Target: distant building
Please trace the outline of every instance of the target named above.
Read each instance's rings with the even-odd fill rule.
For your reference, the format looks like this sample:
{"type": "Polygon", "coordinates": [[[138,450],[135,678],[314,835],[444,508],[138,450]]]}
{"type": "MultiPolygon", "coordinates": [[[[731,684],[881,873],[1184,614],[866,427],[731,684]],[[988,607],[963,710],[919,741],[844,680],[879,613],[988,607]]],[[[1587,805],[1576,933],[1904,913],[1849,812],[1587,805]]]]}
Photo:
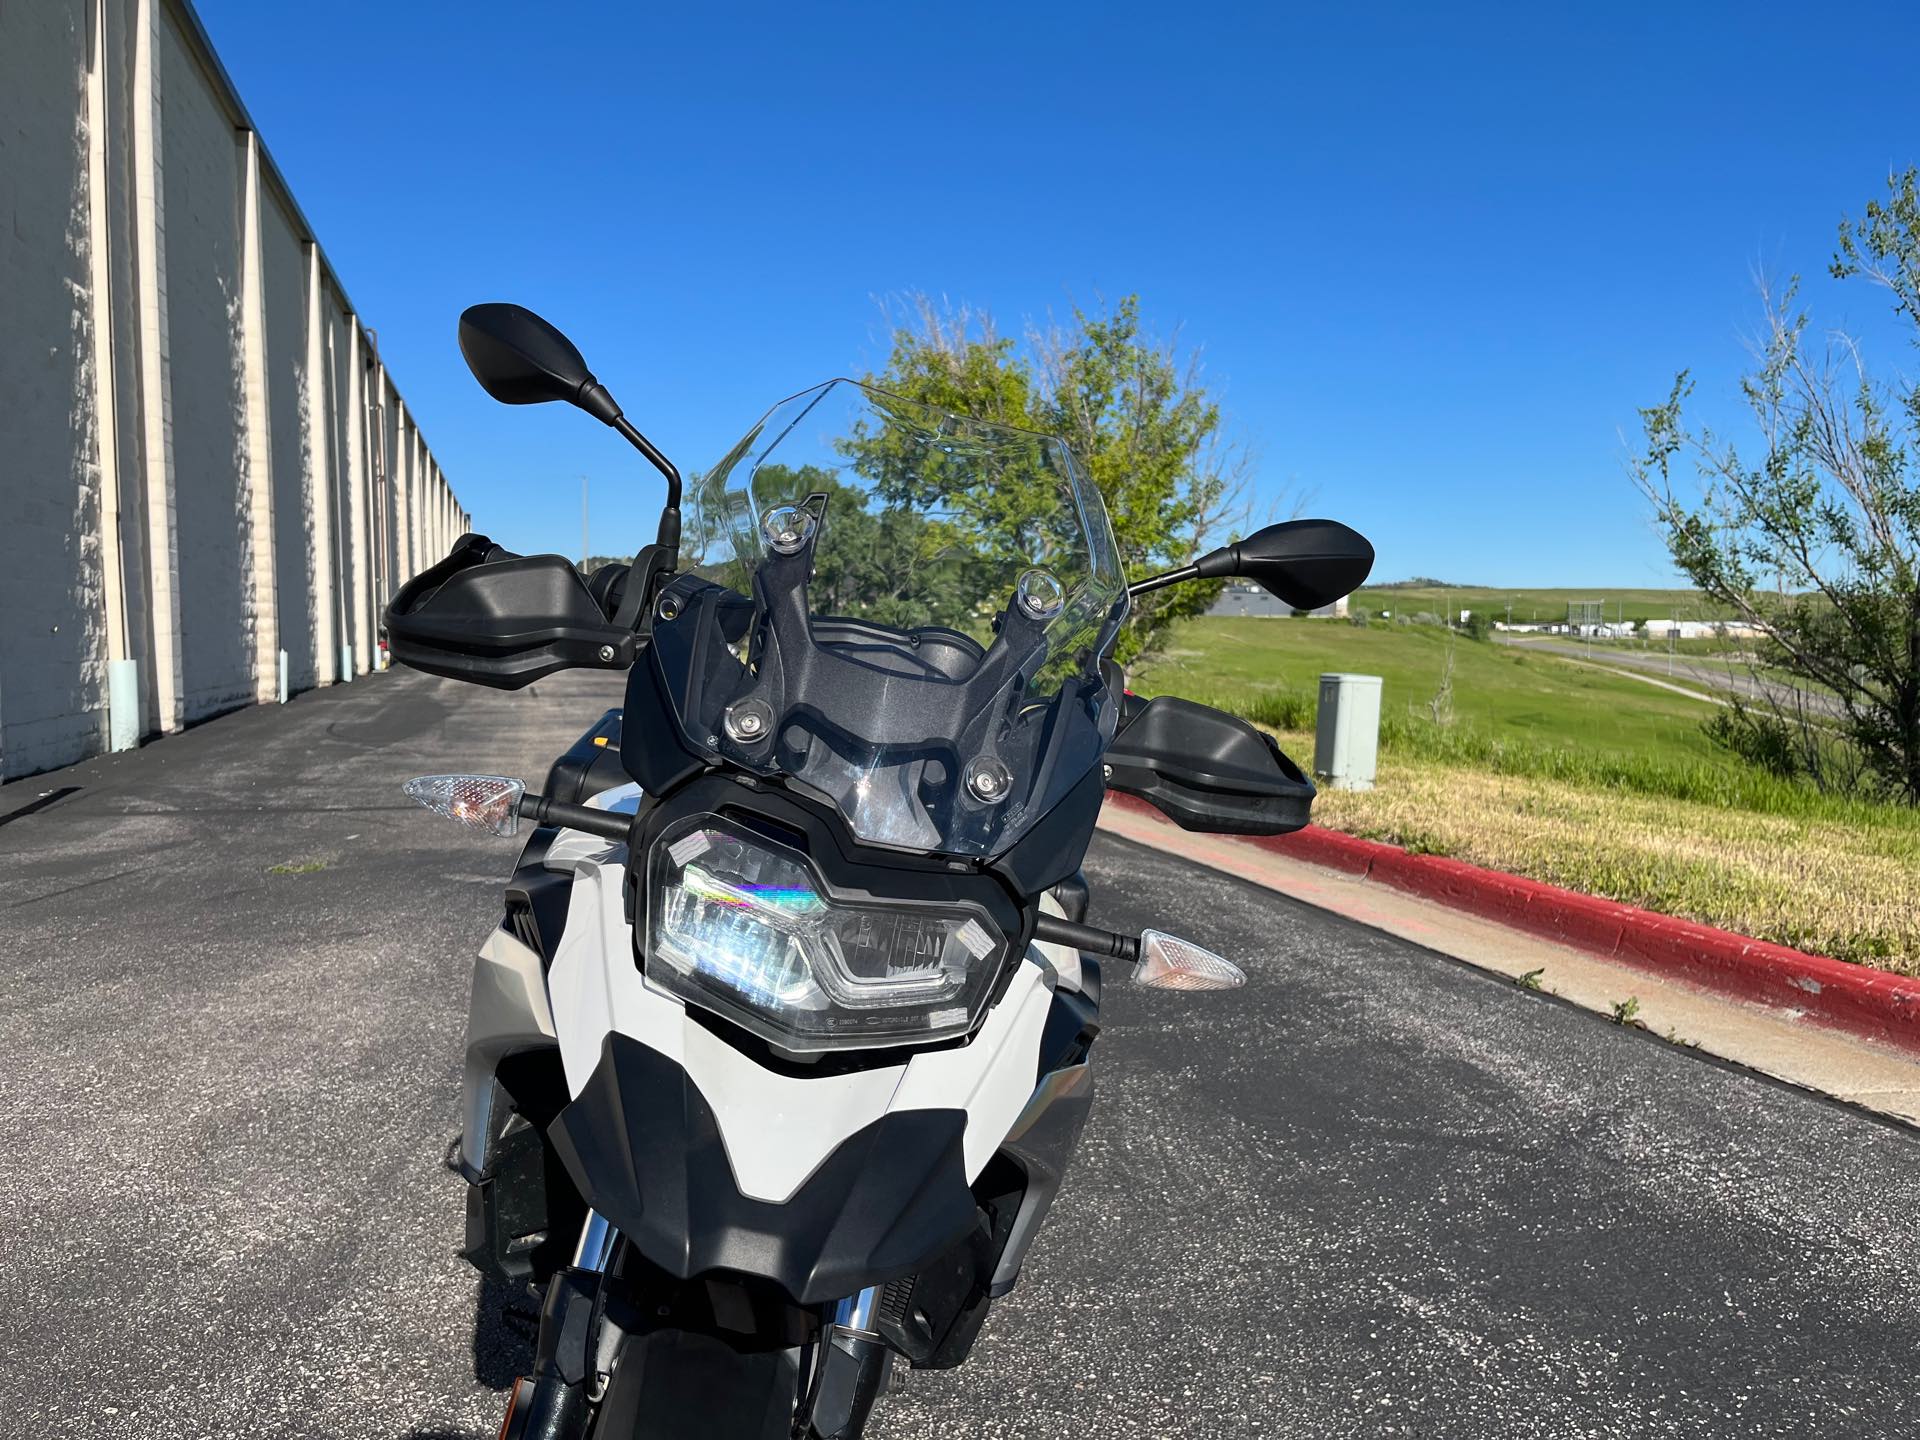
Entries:
{"type": "Polygon", "coordinates": [[[1739,622],[1727,621],[1662,620],[1654,619],[1647,621],[1648,634],[1664,637],[1671,631],[1678,631],[1672,638],[1687,639],[1722,637],[1756,638],[1766,633],[1759,627],[1739,622]]]}
{"type": "Polygon", "coordinates": [[[1596,638],[1632,638],[1642,636],[1658,639],[1691,639],[1720,637],[1755,638],[1765,633],[1758,627],[1736,621],[1670,620],[1656,617],[1646,620],[1643,632],[1632,622],[1610,622],[1599,624],[1570,624],[1566,622],[1507,623],[1502,621],[1494,621],[1494,629],[1506,632],[1569,635],[1596,638]]]}
{"type": "MultiPolygon", "coordinates": [[[[1208,614],[1218,616],[1284,618],[1294,615],[1293,609],[1261,587],[1246,583],[1233,583],[1226,586],[1208,614]]],[[[1310,612],[1315,617],[1346,617],[1349,612],[1349,597],[1343,597],[1329,605],[1310,612]]]]}

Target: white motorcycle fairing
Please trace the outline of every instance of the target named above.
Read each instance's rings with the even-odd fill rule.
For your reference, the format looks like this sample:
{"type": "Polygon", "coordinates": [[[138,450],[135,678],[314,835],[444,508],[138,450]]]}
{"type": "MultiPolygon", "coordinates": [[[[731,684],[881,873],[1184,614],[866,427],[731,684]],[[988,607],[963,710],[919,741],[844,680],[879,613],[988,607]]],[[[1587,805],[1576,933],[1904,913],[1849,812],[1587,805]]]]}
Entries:
{"type": "Polygon", "coordinates": [[[624,847],[569,859],[575,876],[568,922],[547,980],[569,1091],[578,1098],[599,1062],[609,1032],[630,1037],[684,1069],[712,1108],[734,1181],[743,1196],[784,1205],[838,1145],[885,1114],[909,1110],[960,1109],[966,1111],[965,1170],[971,1183],[1003,1141],[1034,1091],[1041,1035],[1054,992],[1051,972],[1031,952],[967,1046],[914,1054],[902,1063],[840,1073],[801,1075],[766,1069],[689,1013],[683,1002],[649,985],[634,960],[632,929],[623,914],[624,847]]]}
{"type": "MultiPolygon", "coordinates": [[[[537,956],[498,931],[482,952],[469,1040],[469,1137],[477,1140],[486,1128],[484,1072],[508,1044],[557,1043],[571,1103],[550,1135],[582,1195],[657,1264],[685,1276],[709,1269],[738,1270],[774,1278],[804,1303],[839,1297],[919,1267],[952,1245],[976,1219],[971,1186],[1009,1141],[1031,1182],[995,1290],[1010,1288],[1028,1241],[1045,1213],[1091,1098],[1091,1078],[1083,1062],[1042,1076],[1042,1043],[1057,989],[1078,989],[1079,955],[1056,946],[1033,945],[966,1045],[916,1052],[864,1068],[768,1064],[729,1041],[721,1028],[648,983],[638,963],[624,899],[626,848],[575,831],[560,831],[540,860],[544,869],[571,875],[566,923],[537,998],[537,956]],[[513,1024],[481,1018],[522,1011],[513,1024]],[[502,990],[528,1003],[500,1006],[502,990]],[[492,1003],[478,1003],[483,979],[492,1003]]],[[[631,784],[592,797],[595,808],[630,810],[640,798],[631,784]]]]}

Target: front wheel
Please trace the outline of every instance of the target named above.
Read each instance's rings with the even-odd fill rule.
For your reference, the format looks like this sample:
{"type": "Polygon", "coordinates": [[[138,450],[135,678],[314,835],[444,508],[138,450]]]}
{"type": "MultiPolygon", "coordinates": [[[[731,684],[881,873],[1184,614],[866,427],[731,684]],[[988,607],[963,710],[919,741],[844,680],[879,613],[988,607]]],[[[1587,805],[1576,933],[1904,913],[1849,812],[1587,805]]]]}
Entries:
{"type": "Polygon", "coordinates": [[[893,1357],[881,1344],[856,1339],[790,1349],[742,1350],[718,1337],[691,1331],[663,1330],[629,1339],[598,1406],[589,1402],[584,1386],[569,1386],[555,1374],[522,1380],[516,1388],[502,1440],[858,1440],[876,1397],[885,1389],[893,1357]],[[796,1417],[805,1411],[819,1418],[796,1431],[796,1417]]]}

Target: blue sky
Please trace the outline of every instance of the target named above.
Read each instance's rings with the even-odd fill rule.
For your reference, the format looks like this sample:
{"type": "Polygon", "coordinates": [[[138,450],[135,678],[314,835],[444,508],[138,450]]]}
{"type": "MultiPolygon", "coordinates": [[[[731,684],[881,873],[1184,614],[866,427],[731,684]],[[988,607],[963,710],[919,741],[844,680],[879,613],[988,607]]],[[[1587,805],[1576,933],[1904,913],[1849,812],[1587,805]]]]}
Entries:
{"type": "Polygon", "coordinates": [[[1726,421],[1756,307],[1752,270],[1802,271],[1819,320],[1861,330],[1882,369],[1912,366],[1878,291],[1824,278],[1837,224],[1920,156],[1920,6],[1867,3],[1837,11],[1784,4],[1425,5],[413,5],[346,0],[318,11],[239,0],[198,0],[209,32],[477,525],[514,549],[578,551],[580,474],[592,476],[595,552],[630,551],[650,536],[660,483],[612,433],[569,409],[496,407],[472,384],[453,343],[458,311],[479,299],[518,299],[567,329],[634,420],[687,469],[705,466],[774,398],[885,359],[884,297],[918,289],[992,310],[1005,330],[1079,302],[1138,290],[1151,324],[1200,344],[1235,431],[1258,454],[1257,505],[1299,490],[1376,540],[1379,576],[1538,586],[1671,583],[1623,464],[1639,406],[1662,399],[1678,367],[1696,370],[1702,415],[1726,421]]]}

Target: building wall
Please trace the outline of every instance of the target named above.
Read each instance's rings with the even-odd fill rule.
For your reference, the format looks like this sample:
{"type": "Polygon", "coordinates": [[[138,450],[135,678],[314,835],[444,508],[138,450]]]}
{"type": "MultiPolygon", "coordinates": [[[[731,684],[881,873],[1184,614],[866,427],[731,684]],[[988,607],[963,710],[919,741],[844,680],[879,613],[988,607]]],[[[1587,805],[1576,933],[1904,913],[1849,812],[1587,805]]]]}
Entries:
{"type": "MultiPolygon", "coordinates": [[[[1294,614],[1293,608],[1250,581],[1226,585],[1208,612],[1212,616],[1286,618],[1294,614]]],[[[1330,604],[1310,612],[1311,616],[1325,618],[1343,618],[1349,615],[1350,597],[1342,597],[1330,604]]]]}
{"type": "Polygon", "coordinates": [[[243,141],[176,27],[160,26],[160,184],[165,220],[164,278],[168,327],[168,370],[178,566],[182,717],[188,724],[256,699],[254,664],[259,613],[253,591],[252,458],[248,444],[243,281],[243,141]]]}
{"type": "Polygon", "coordinates": [[[333,587],[330,599],[333,613],[333,644],[338,657],[340,647],[353,644],[353,607],[357,572],[365,565],[353,533],[353,487],[357,481],[349,453],[358,432],[351,424],[348,334],[338,291],[323,279],[319,307],[323,326],[319,348],[324,388],[319,422],[327,427],[328,473],[327,488],[332,507],[330,520],[333,587]]]}
{"type": "Polygon", "coordinates": [[[384,574],[391,575],[404,570],[404,553],[400,539],[405,517],[401,506],[404,448],[402,441],[405,421],[404,409],[391,389],[380,391],[382,398],[381,424],[382,452],[381,477],[379,501],[383,519],[382,542],[382,568],[384,574]]]}
{"type": "Polygon", "coordinates": [[[273,488],[274,549],[280,648],[288,653],[291,685],[302,690],[316,684],[322,659],[316,652],[315,529],[309,509],[311,440],[306,427],[307,365],[307,289],[303,249],[282,206],[263,199],[260,216],[265,283],[265,370],[273,488]]]}
{"type": "Polygon", "coordinates": [[[97,527],[100,476],[90,388],[95,354],[89,305],[88,152],[83,84],[86,38],[85,17],[51,5],[0,5],[0,299],[0,713],[6,717],[6,750],[34,768],[63,764],[97,747],[106,730],[98,677],[104,651],[97,527]]]}
{"type": "Polygon", "coordinates": [[[377,614],[399,584],[438,555],[420,526],[465,522],[397,392],[186,0],[37,0],[0,7],[0,779],[49,769],[100,751],[118,729],[149,737],[278,693],[281,651],[293,691],[339,680],[346,646],[357,674],[374,662],[377,614]],[[134,703],[111,715],[108,675],[135,676],[134,703]],[[426,475],[434,487],[409,506],[406,485],[426,475]]]}

